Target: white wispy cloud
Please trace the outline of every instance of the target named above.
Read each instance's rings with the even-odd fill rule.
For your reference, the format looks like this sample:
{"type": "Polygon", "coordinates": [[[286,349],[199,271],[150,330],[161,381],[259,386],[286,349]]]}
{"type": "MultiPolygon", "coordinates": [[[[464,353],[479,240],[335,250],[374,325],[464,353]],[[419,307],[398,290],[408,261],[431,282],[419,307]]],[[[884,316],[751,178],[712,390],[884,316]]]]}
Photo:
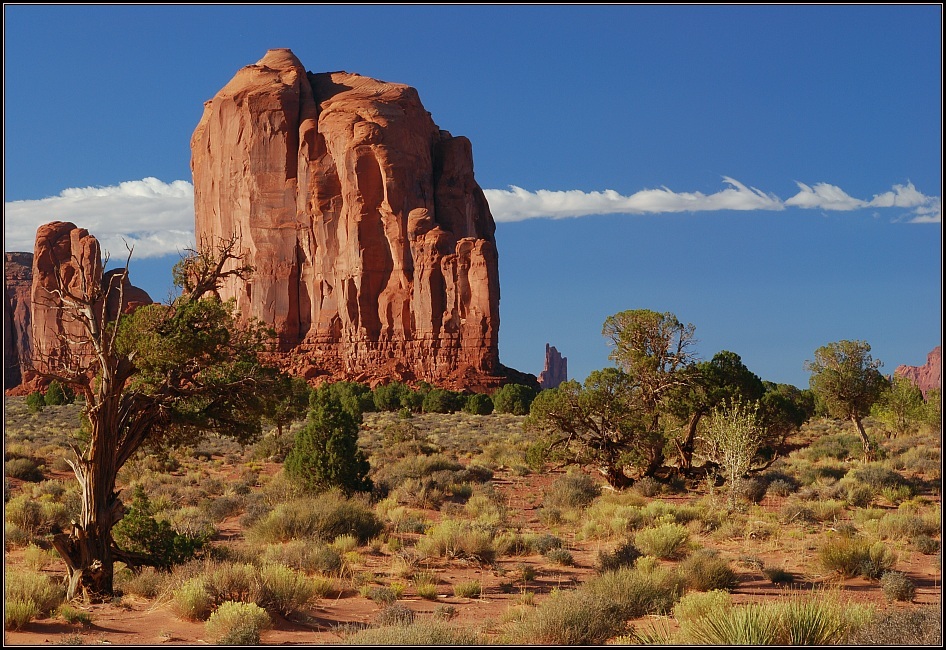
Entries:
{"type": "Polygon", "coordinates": [[[6,202],[4,207],[5,251],[33,251],[36,231],[40,225],[53,221],[68,221],[86,229],[98,238],[103,249],[115,257],[125,257],[125,245],[134,246],[134,257],[139,258],[156,257],[178,252],[194,245],[193,185],[182,180],[165,183],[152,177],[140,180],[123,182],[116,186],[75,188],[66,189],[56,196],[42,199],[6,202]]]}
{"type": "MultiPolygon", "coordinates": [[[[496,222],[512,222],[536,218],[556,219],[608,214],[653,214],[728,210],[749,211],[779,211],[794,208],[842,211],[887,209],[893,211],[892,220],[907,223],[942,223],[941,198],[923,195],[910,183],[898,185],[867,200],[852,197],[838,186],[822,182],[810,185],[797,181],[799,192],[786,200],[723,176],[725,187],[714,193],[676,192],[666,187],[644,190],[625,196],[615,191],[545,190],[529,191],[513,185],[508,190],[484,189],[496,222]]],[[[113,256],[124,257],[126,242],[134,247],[135,258],[157,257],[177,253],[194,246],[193,185],[180,179],[169,183],[150,177],[106,187],[70,188],[53,197],[4,203],[5,251],[33,251],[36,228],[50,221],[70,221],[89,230],[113,256]]]]}

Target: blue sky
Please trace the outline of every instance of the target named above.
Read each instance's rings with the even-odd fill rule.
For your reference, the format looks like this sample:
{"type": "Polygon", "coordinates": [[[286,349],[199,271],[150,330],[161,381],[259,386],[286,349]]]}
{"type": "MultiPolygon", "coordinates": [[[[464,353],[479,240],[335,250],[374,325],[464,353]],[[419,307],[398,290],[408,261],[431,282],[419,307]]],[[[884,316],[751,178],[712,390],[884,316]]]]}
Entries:
{"type": "Polygon", "coordinates": [[[439,127],[472,140],[476,179],[487,192],[497,225],[501,289],[500,358],[506,365],[538,374],[547,341],[567,356],[572,378],[609,364],[601,327],[606,316],[628,308],[667,311],[696,326],[697,351],[706,360],[722,349],[733,351],[762,379],[808,386],[804,363],[820,345],[843,339],[866,339],[887,373],[900,364],[920,365],[942,338],[942,6],[506,5],[478,6],[84,6],[4,5],[4,162],[5,250],[31,250],[36,225],[60,218],[88,228],[122,259],[121,236],[137,240],[131,278],[159,301],[167,297],[174,254],[192,235],[189,139],[207,101],[243,66],[254,63],[270,48],[289,47],[311,72],[343,70],[414,86],[439,127]]]}

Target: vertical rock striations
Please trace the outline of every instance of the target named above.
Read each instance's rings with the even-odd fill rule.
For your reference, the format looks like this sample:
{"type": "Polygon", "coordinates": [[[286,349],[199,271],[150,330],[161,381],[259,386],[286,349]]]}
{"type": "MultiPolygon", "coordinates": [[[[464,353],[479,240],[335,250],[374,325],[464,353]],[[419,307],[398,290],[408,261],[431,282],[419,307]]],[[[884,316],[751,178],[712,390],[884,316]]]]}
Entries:
{"type": "Polygon", "coordinates": [[[24,252],[7,252],[5,257],[4,352],[4,387],[9,388],[19,385],[22,380],[20,361],[31,356],[30,338],[30,297],[32,281],[33,254],[24,252]]]}
{"type": "Polygon", "coordinates": [[[543,371],[538,375],[538,382],[543,389],[555,388],[568,379],[567,372],[567,358],[562,356],[553,345],[546,344],[545,362],[543,371]]]}
{"type": "Polygon", "coordinates": [[[504,370],[498,360],[499,290],[495,227],[485,196],[474,179],[470,141],[437,128],[413,88],[344,72],[309,74],[290,50],[274,48],[255,64],[245,67],[209,102],[191,140],[197,236],[200,243],[236,235],[255,273],[247,283],[234,278],[221,289],[222,298],[235,298],[240,312],[275,326],[285,364],[309,379],[321,375],[364,381],[423,380],[442,385],[486,386],[499,384],[504,370]]]}
{"type": "MultiPolygon", "coordinates": [[[[98,240],[86,230],[68,222],[56,221],[40,226],[37,231],[34,253],[7,253],[5,319],[9,318],[11,326],[5,333],[5,359],[12,346],[16,348],[15,364],[8,363],[5,369],[5,389],[12,394],[25,394],[40,389],[49,382],[36,372],[51,368],[58,369],[71,364],[77,372],[75,351],[83,352],[74,342],[85,339],[85,331],[68,310],[62,308],[59,292],[62,288],[81,294],[84,282],[100,283],[101,288],[116,287],[118,270],[103,272],[101,253],[98,240]],[[8,334],[13,334],[15,340],[10,342],[8,334]]],[[[129,284],[126,277],[123,290],[121,310],[125,311],[153,302],[146,292],[129,284]]],[[[113,320],[119,311],[118,292],[109,290],[106,319],[113,320]]]]}

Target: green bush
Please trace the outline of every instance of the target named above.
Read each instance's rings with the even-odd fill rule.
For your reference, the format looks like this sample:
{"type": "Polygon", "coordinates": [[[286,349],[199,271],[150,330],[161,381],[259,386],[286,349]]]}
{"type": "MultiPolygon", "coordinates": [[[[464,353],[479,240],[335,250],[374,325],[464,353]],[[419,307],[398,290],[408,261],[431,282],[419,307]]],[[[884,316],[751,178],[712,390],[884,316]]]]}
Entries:
{"type": "Polygon", "coordinates": [[[546,554],[547,559],[552,562],[564,566],[573,566],[575,562],[574,558],[571,552],[563,548],[553,549],[546,554]]]}
{"type": "Polygon", "coordinates": [[[708,616],[719,616],[725,614],[732,606],[732,598],[728,591],[718,590],[713,590],[705,592],[686,593],[672,608],[673,617],[682,625],[694,620],[708,616]]]}
{"type": "Polygon", "coordinates": [[[517,415],[529,415],[531,405],[537,393],[533,388],[518,384],[507,384],[499,389],[492,395],[492,399],[494,406],[496,412],[517,415]]]}
{"type": "Polygon", "coordinates": [[[310,538],[328,542],[341,535],[350,534],[355,536],[360,543],[365,543],[382,532],[383,524],[368,505],[356,498],[346,498],[338,492],[328,492],[313,497],[293,500],[279,505],[246,531],[251,540],[270,544],[310,538]]]}
{"type": "Polygon", "coordinates": [[[599,551],[597,557],[596,568],[599,573],[603,573],[617,570],[623,567],[632,567],[637,560],[642,554],[639,549],[635,546],[632,540],[627,540],[611,551],[599,551]]]}
{"type": "Polygon", "coordinates": [[[288,616],[294,612],[304,610],[316,597],[316,589],[314,584],[304,575],[286,566],[277,564],[264,565],[259,571],[260,593],[257,603],[269,610],[274,611],[284,616],[288,616]]]}
{"type": "Polygon", "coordinates": [[[415,613],[408,607],[400,603],[393,602],[384,605],[378,613],[375,620],[375,624],[382,627],[389,626],[407,626],[412,624],[415,619],[415,613]]]}
{"type": "Polygon", "coordinates": [[[374,405],[377,411],[383,411],[392,412],[397,411],[405,406],[402,401],[404,395],[412,391],[406,384],[398,382],[392,382],[388,384],[376,386],[373,392],[373,399],[374,405]]]}
{"type": "Polygon", "coordinates": [[[112,530],[113,537],[117,545],[124,550],[145,555],[158,567],[167,568],[193,558],[209,539],[210,535],[193,537],[176,532],[168,521],[157,521],[153,516],[153,508],[142,487],[138,485],[134,489],[132,502],[125,515],[112,530]]]}
{"type": "Polygon", "coordinates": [[[638,532],[635,538],[635,544],[644,554],[663,559],[669,559],[679,556],[685,550],[689,537],[689,532],[685,527],[675,523],[670,523],[644,529],[638,532]]]}
{"type": "Polygon", "coordinates": [[[636,618],[648,615],[668,613],[684,592],[685,580],[677,571],[661,567],[653,562],[648,562],[642,557],[633,568],[623,567],[615,571],[610,571],[590,579],[583,587],[588,593],[593,594],[612,604],[617,608],[616,613],[625,619],[636,618]]]}
{"type": "Polygon", "coordinates": [[[508,632],[505,642],[515,644],[572,646],[577,645],[602,645],[608,640],[624,633],[627,629],[626,618],[620,614],[618,606],[604,597],[580,590],[574,591],[557,591],[528,613],[508,632]]]}
{"type": "Polygon", "coordinates": [[[307,423],[296,435],[292,448],[286,457],[284,468],[287,476],[292,482],[309,492],[315,493],[336,488],[349,495],[354,492],[369,491],[374,487],[368,475],[370,467],[364,454],[357,446],[359,422],[339,401],[328,393],[317,391],[313,395],[307,423]]]}
{"type": "Polygon", "coordinates": [[[458,412],[462,407],[461,395],[456,392],[443,389],[432,389],[424,398],[422,408],[425,413],[440,413],[442,414],[458,412]]]}
{"type": "Polygon", "coordinates": [[[464,412],[475,415],[488,415],[492,413],[494,409],[494,405],[492,400],[488,395],[476,393],[468,397],[463,408],[464,412]]]}
{"type": "Polygon", "coordinates": [[[896,601],[912,602],[916,592],[916,588],[913,582],[904,573],[895,571],[887,571],[880,577],[881,588],[886,599],[891,602],[896,601]]]}
{"type": "Polygon", "coordinates": [[[445,519],[431,528],[426,535],[418,539],[415,548],[417,552],[422,558],[429,557],[464,558],[476,560],[482,562],[490,562],[495,558],[496,552],[492,542],[494,534],[490,528],[486,528],[467,522],[445,519]]]}
{"type": "Polygon", "coordinates": [[[545,492],[542,505],[549,507],[574,508],[585,507],[594,501],[601,493],[601,486],[590,477],[581,473],[570,473],[556,479],[545,492]]]}
{"type": "Polygon", "coordinates": [[[847,644],[857,646],[943,646],[943,628],[942,609],[936,605],[918,608],[894,609],[852,630],[845,640],[847,644]]]}
{"type": "Polygon", "coordinates": [[[405,625],[394,625],[362,629],[345,638],[344,643],[348,645],[363,646],[416,646],[421,647],[466,646],[471,647],[485,644],[485,639],[473,631],[456,627],[438,620],[424,620],[405,625]]]}
{"type": "Polygon", "coordinates": [[[778,644],[780,633],[780,618],[778,612],[772,608],[757,604],[751,603],[746,605],[720,610],[714,610],[714,614],[688,621],[685,631],[686,640],[691,643],[706,645],[720,645],[724,646],[743,645],[761,646],[778,644]]]}
{"type": "Polygon", "coordinates": [[[32,458],[14,458],[9,460],[5,461],[5,476],[18,479],[29,482],[38,482],[43,481],[45,477],[42,471],[37,464],[32,458]]]}
{"type": "Polygon", "coordinates": [[[5,630],[16,630],[20,629],[39,616],[39,609],[37,605],[34,601],[28,599],[24,600],[17,598],[7,598],[4,604],[5,614],[5,630]]]}
{"type": "Polygon", "coordinates": [[[794,596],[786,601],[769,604],[767,609],[779,618],[779,641],[783,644],[793,646],[826,646],[839,644],[843,639],[849,625],[849,617],[854,610],[850,607],[842,604],[832,597],[827,597],[823,594],[811,594],[802,596],[794,596]]]}
{"type": "Polygon", "coordinates": [[[329,544],[312,540],[295,539],[282,544],[272,544],[267,546],[263,552],[262,559],[264,563],[281,564],[309,573],[337,573],[342,567],[342,555],[329,544]]]}
{"type": "Polygon", "coordinates": [[[53,380],[47,388],[44,398],[45,405],[49,406],[70,404],[74,402],[75,396],[72,390],[67,387],[65,387],[56,380],[53,380]]]}
{"type": "Polygon", "coordinates": [[[254,603],[235,602],[230,601],[222,603],[211,615],[205,626],[206,635],[217,645],[256,645],[260,643],[261,632],[271,626],[271,619],[266,611],[254,603]]]}
{"type": "Polygon", "coordinates": [[[686,578],[687,586],[697,591],[730,590],[736,587],[739,581],[729,562],[723,559],[714,551],[703,549],[688,557],[681,565],[680,571],[686,578]]]}
{"type": "Polygon", "coordinates": [[[454,595],[461,598],[479,598],[482,593],[482,587],[480,581],[476,580],[458,583],[454,585],[454,595]]]}
{"type": "Polygon", "coordinates": [[[33,392],[28,395],[26,399],[26,405],[30,413],[37,413],[43,411],[46,405],[44,395],[39,392],[33,392]]]}
{"type": "Polygon", "coordinates": [[[818,551],[819,561],[825,569],[836,572],[841,576],[847,578],[859,575],[872,579],[879,579],[884,572],[892,568],[896,560],[896,556],[881,541],[873,544],[864,539],[851,537],[836,537],[825,542],[818,551]]]}
{"type": "Polygon", "coordinates": [[[53,581],[48,575],[36,572],[6,569],[4,573],[5,615],[5,629],[19,629],[35,618],[52,613],[60,606],[65,597],[65,590],[62,584],[53,581]]]}

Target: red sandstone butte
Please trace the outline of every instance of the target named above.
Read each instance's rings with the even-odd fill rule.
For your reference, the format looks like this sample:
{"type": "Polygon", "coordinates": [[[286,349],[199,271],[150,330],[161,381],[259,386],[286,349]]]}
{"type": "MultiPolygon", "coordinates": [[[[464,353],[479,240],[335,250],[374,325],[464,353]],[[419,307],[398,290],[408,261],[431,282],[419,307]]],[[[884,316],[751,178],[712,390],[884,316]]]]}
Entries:
{"type": "Polygon", "coordinates": [[[936,346],[928,355],[926,364],[922,366],[912,366],[902,365],[896,368],[895,375],[901,376],[910,379],[913,383],[919,387],[925,398],[931,389],[941,389],[942,385],[941,376],[941,346],[936,346]]]}
{"type": "Polygon", "coordinates": [[[258,63],[244,67],[207,103],[191,140],[197,241],[203,244],[236,235],[254,274],[247,282],[232,277],[220,290],[221,298],[236,298],[239,312],[274,326],[284,367],[309,379],[321,377],[369,382],[422,380],[446,387],[481,388],[500,385],[507,372],[498,359],[499,289],[495,225],[484,194],[474,179],[471,142],[439,129],[411,87],[344,72],[309,74],[290,49],[271,49],[258,63]]]}
{"type": "Polygon", "coordinates": [[[567,374],[567,358],[562,356],[554,346],[550,346],[547,342],[546,347],[544,368],[538,377],[538,382],[543,389],[555,388],[568,379],[567,374]]]}
{"type": "MultiPolygon", "coordinates": [[[[118,269],[103,273],[102,261],[99,243],[87,230],[72,223],[56,221],[40,226],[37,231],[33,256],[25,253],[7,254],[6,286],[7,306],[13,310],[18,349],[23,351],[18,368],[19,382],[4,384],[9,394],[27,394],[44,386],[49,381],[38,376],[34,369],[55,368],[66,355],[74,352],[66,339],[81,340],[86,337],[83,329],[62,305],[57,295],[60,279],[69,290],[80,294],[83,282],[99,283],[103,288],[117,283],[118,269]],[[14,272],[10,265],[10,255],[22,256],[20,262],[32,259],[27,291],[24,285],[28,282],[25,271],[14,272]],[[14,306],[11,297],[14,293],[17,299],[14,306]]],[[[126,277],[122,295],[124,311],[153,302],[146,292],[129,284],[126,277]]],[[[118,312],[118,292],[110,291],[106,314],[108,319],[114,319],[118,312]]]]}

